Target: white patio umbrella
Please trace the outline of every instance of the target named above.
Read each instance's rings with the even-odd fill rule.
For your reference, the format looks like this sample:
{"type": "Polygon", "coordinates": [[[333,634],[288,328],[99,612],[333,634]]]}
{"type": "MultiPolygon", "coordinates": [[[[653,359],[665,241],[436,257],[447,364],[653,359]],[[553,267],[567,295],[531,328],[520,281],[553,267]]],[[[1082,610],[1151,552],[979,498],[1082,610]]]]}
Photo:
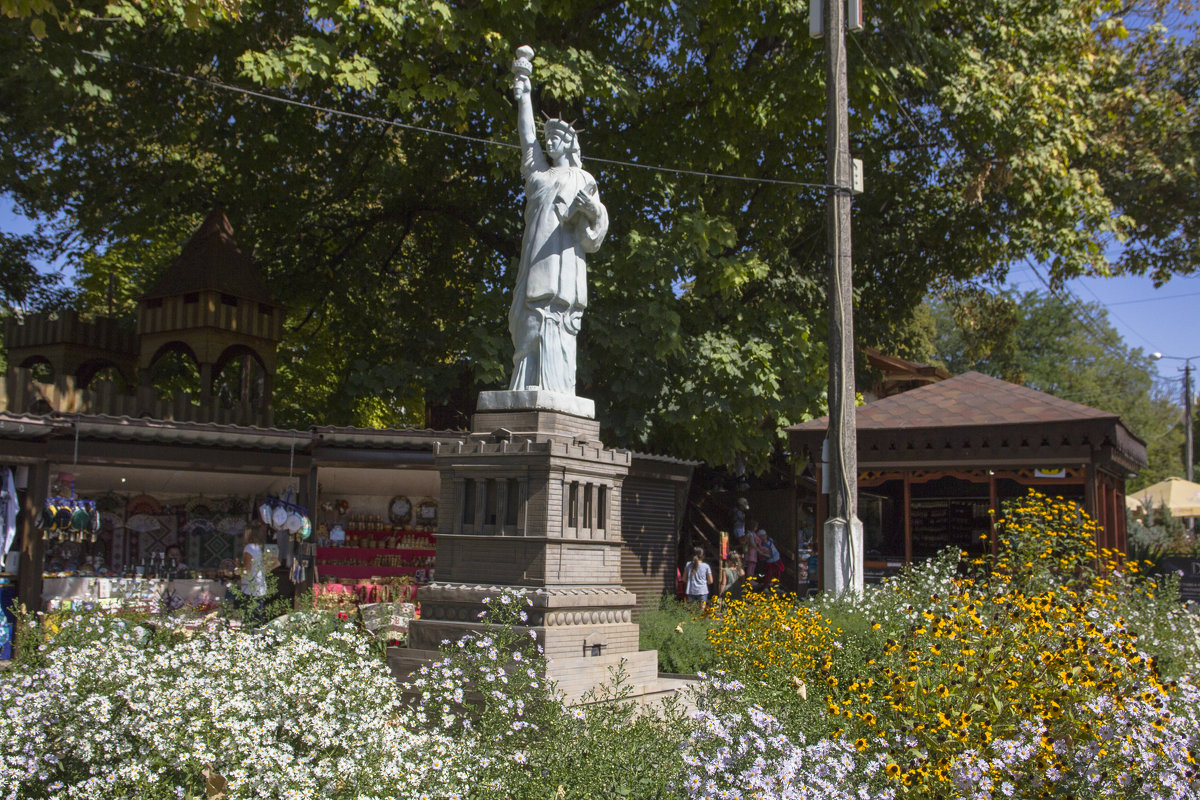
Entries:
{"type": "Polygon", "coordinates": [[[1174,517],[1200,517],[1200,485],[1178,477],[1170,477],[1165,480],[1129,495],[1128,499],[1134,500],[1143,507],[1150,506],[1157,508],[1165,507],[1174,517]]]}

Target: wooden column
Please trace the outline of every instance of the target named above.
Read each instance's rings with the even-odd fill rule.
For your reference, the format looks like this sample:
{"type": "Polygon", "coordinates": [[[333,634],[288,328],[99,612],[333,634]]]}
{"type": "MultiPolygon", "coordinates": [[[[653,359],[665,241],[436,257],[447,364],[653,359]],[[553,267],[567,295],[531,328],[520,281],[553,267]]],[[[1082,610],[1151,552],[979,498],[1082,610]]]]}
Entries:
{"type": "Polygon", "coordinates": [[[21,546],[18,583],[18,599],[31,613],[41,609],[42,580],[45,545],[42,531],[33,524],[44,507],[49,481],[49,463],[43,461],[30,465],[24,504],[19,519],[19,528],[21,535],[21,546]]]}
{"type": "Polygon", "coordinates": [[[813,543],[818,565],[817,574],[819,591],[824,591],[823,566],[823,532],[827,511],[827,501],[822,482],[822,466],[819,460],[814,460],[814,474],[816,486],[816,501],[815,505],[813,543]]]}
{"type": "Polygon", "coordinates": [[[989,516],[989,539],[991,551],[994,556],[998,554],[998,545],[995,527],[995,521],[999,512],[999,503],[998,492],[994,472],[989,470],[989,507],[992,512],[989,516]]]}
{"type": "Polygon", "coordinates": [[[1122,481],[1120,488],[1116,493],[1118,507],[1120,511],[1118,527],[1118,544],[1119,548],[1123,554],[1128,555],[1126,520],[1126,496],[1124,488],[1124,482],[1122,481]]]}
{"type": "Polygon", "coordinates": [[[1115,480],[1110,477],[1108,481],[1109,515],[1108,538],[1112,549],[1121,551],[1124,556],[1120,533],[1120,525],[1124,515],[1124,510],[1119,503],[1119,496],[1116,486],[1115,480]]]}
{"type": "Polygon", "coordinates": [[[904,559],[906,564],[912,564],[912,530],[911,507],[911,473],[906,470],[903,474],[903,515],[904,537],[904,559]]]}
{"type": "Polygon", "coordinates": [[[1094,463],[1090,462],[1085,465],[1084,476],[1084,510],[1094,519],[1099,519],[1098,486],[1099,476],[1094,463]]]}

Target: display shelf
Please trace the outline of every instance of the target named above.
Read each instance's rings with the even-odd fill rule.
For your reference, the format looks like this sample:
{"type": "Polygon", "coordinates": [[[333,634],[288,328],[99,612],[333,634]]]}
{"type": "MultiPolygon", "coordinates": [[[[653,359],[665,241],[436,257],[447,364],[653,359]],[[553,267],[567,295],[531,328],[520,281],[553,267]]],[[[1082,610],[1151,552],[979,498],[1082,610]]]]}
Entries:
{"type": "Polygon", "coordinates": [[[390,529],[352,528],[343,526],[348,535],[370,536],[373,538],[384,538],[409,536],[419,538],[434,539],[437,534],[432,531],[424,531],[412,529],[404,529],[394,530],[390,529]]]}
{"type": "MultiPolygon", "coordinates": [[[[393,541],[393,547],[386,549],[425,549],[434,550],[436,546],[436,537],[433,532],[417,531],[413,530],[363,529],[345,529],[345,539],[343,544],[337,546],[344,548],[351,548],[360,547],[365,542],[379,543],[389,541],[393,541]]],[[[326,540],[322,539],[320,546],[327,547],[326,540]]],[[[374,549],[369,547],[361,549],[374,549]]]]}
{"type": "Polygon", "coordinates": [[[422,557],[434,556],[437,551],[433,548],[377,548],[343,547],[331,546],[333,547],[316,547],[316,560],[349,559],[370,560],[379,556],[403,556],[407,555],[422,557]]]}
{"type": "Polygon", "coordinates": [[[317,564],[318,576],[323,579],[332,577],[345,578],[359,578],[384,577],[400,575],[415,575],[419,570],[427,572],[432,568],[424,567],[402,567],[380,566],[367,564],[359,565],[325,565],[317,564]]]}

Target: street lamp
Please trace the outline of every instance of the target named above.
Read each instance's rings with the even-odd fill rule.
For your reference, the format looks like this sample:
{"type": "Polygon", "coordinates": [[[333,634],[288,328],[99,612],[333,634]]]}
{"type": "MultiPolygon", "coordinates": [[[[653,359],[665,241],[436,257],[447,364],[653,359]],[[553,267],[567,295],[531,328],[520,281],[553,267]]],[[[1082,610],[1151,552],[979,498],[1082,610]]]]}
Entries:
{"type": "Polygon", "coordinates": [[[1192,395],[1190,373],[1190,361],[1194,359],[1200,359],[1200,355],[1188,357],[1169,356],[1155,351],[1149,356],[1152,360],[1157,361],[1163,359],[1184,361],[1184,395],[1185,417],[1185,476],[1188,481],[1193,481],[1193,446],[1192,395]]]}

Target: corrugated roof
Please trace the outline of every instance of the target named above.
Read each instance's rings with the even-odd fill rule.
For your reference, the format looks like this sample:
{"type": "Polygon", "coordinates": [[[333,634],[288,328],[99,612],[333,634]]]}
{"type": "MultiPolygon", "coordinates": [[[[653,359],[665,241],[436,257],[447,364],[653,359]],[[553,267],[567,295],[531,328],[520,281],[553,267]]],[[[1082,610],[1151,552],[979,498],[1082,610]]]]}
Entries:
{"type": "Polygon", "coordinates": [[[259,302],[274,305],[274,301],[258,269],[237,243],[232,226],[221,206],[217,204],[159,281],[144,295],[143,299],[185,294],[205,290],[216,291],[259,302]]]}
{"type": "Polygon", "coordinates": [[[33,439],[46,438],[56,430],[56,421],[50,417],[0,412],[0,438],[15,439],[33,439]]]}
{"type": "MultiPolygon", "coordinates": [[[[1117,420],[1117,415],[1059,398],[1052,395],[975,372],[966,373],[860,406],[856,410],[856,426],[858,430],[943,428],[1107,420],[1117,420]]],[[[787,429],[796,432],[824,431],[828,425],[828,416],[798,424],[787,429]]]]}
{"type": "Polygon", "coordinates": [[[11,414],[0,412],[0,439],[31,439],[71,435],[78,428],[80,436],[92,440],[108,440],[209,445],[233,448],[309,451],[316,445],[399,450],[432,450],[435,442],[458,441],[466,436],[463,432],[422,429],[376,429],[327,426],[301,430],[209,423],[185,422],[123,416],[58,414],[45,416],[11,414]]]}
{"type": "Polygon", "coordinates": [[[77,425],[81,438],[167,443],[213,445],[237,448],[267,449],[304,451],[311,446],[314,436],[311,431],[304,431],[221,424],[181,422],[150,419],[99,415],[64,417],[77,425]]]}
{"type": "Polygon", "coordinates": [[[659,462],[694,467],[700,465],[702,461],[683,459],[657,454],[648,453],[636,451],[630,451],[632,458],[636,460],[659,462]]]}
{"type": "Polygon", "coordinates": [[[435,443],[442,442],[460,441],[470,434],[464,431],[442,431],[430,429],[385,429],[323,426],[312,429],[320,443],[334,446],[387,449],[407,449],[432,450],[435,443]]]}

